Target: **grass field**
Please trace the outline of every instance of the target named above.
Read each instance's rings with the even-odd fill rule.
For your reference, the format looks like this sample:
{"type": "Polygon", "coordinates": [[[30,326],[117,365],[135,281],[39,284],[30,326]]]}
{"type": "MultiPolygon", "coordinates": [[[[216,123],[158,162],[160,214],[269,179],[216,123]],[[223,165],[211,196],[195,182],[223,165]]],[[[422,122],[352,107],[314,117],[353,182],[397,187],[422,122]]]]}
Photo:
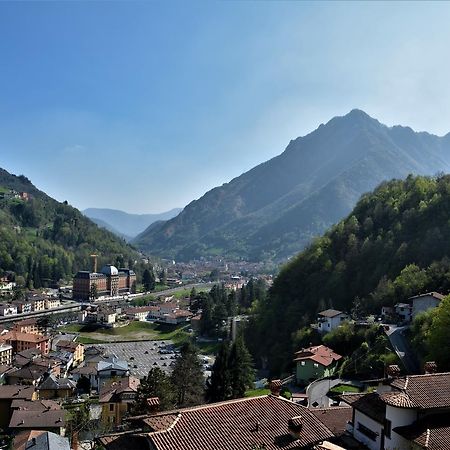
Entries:
{"type": "Polygon", "coordinates": [[[176,345],[180,345],[189,339],[190,335],[187,331],[190,325],[177,326],[161,324],[155,324],[146,322],[132,321],[127,326],[114,328],[102,328],[93,324],[89,325],[71,324],[61,328],[60,331],[79,334],[77,341],[88,344],[103,343],[121,341],[152,340],[172,340],[176,345]]]}
{"type": "Polygon", "coordinates": [[[360,389],[356,386],[345,384],[340,384],[331,388],[330,392],[334,394],[338,394],[349,393],[359,393],[360,389]]]}

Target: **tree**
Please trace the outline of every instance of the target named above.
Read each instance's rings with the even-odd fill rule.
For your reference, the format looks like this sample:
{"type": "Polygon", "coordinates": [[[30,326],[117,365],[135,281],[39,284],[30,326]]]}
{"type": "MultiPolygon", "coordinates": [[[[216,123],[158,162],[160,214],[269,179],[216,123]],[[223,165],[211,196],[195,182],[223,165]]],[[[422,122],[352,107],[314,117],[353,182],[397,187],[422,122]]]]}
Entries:
{"type": "Polygon", "coordinates": [[[174,396],[172,387],[169,378],[160,368],[156,367],[151,369],[146,377],[142,379],[136,393],[135,399],[131,407],[130,411],[132,415],[141,415],[149,412],[149,407],[147,402],[147,398],[158,397],[159,399],[160,410],[165,411],[163,410],[171,409],[174,405],[174,396]]]}
{"type": "Polygon", "coordinates": [[[84,393],[89,393],[91,388],[91,384],[89,378],[85,377],[87,376],[82,375],[78,380],[76,386],[78,390],[84,393]]]}
{"type": "Polygon", "coordinates": [[[91,285],[90,292],[90,299],[93,300],[97,299],[98,297],[98,290],[96,282],[91,285]]]}
{"type": "Polygon", "coordinates": [[[167,279],[166,270],[164,269],[163,268],[159,274],[160,284],[165,285],[166,285],[167,281],[167,279]]]}
{"type": "Polygon", "coordinates": [[[171,381],[175,391],[177,407],[182,407],[198,405],[204,401],[204,389],[205,385],[201,363],[200,363],[197,349],[192,344],[188,343],[183,345],[180,356],[176,360],[171,377],[171,381]]]}
{"type": "Polygon", "coordinates": [[[450,318],[450,296],[446,296],[441,302],[435,313],[429,334],[429,343],[430,355],[436,362],[440,371],[445,371],[450,370],[450,363],[449,340],[450,318]]]}
{"type": "Polygon", "coordinates": [[[254,380],[254,372],[252,359],[250,354],[244,343],[243,337],[239,335],[234,342],[231,348],[229,360],[229,364],[231,376],[232,398],[240,398],[244,396],[246,390],[251,387],[254,380]]]}
{"type": "Polygon", "coordinates": [[[148,269],[145,269],[143,273],[142,280],[144,287],[145,291],[151,291],[155,289],[155,278],[154,273],[152,268],[148,269]]]}
{"type": "Polygon", "coordinates": [[[207,387],[207,395],[208,401],[215,402],[226,400],[232,398],[231,376],[229,362],[230,364],[230,346],[228,341],[224,341],[220,347],[212,369],[212,374],[207,387]]]}

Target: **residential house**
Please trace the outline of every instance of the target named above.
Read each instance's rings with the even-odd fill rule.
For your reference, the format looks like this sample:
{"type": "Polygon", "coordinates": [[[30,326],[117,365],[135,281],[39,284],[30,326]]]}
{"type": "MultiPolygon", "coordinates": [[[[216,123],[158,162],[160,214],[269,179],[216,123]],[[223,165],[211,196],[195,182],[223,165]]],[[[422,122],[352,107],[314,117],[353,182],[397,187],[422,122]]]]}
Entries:
{"type": "Polygon", "coordinates": [[[136,395],[137,389],[140,383],[140,379],[131,376],[110,380],[100,387],[99,396],[99,402],[102,407],[102,411],[101,415],[103,423],[108,423],[117,426],[121,424],[123,418],[129,411],[130,407],[134,400],[136,395]]]}
{"type": "Polygon", "coordinates": [[[115,448],[124,448],[128,442],[134,448],[167,450],[171,449],[184,450],[239,449],[265,448],[274,450],[279,449],[311,449],[335,437],[333,433],[307,408],[275,395],[237,399],[176,410],[138,418],[145,426],[146,433],[117,434],[100,438],[98,442],[108,450],[115,448]]]}
{"type": "Polygon", "coordinates": [[[14,331],[10,331],[5,334],[0,336],[0,343],[3,342],[12,346],[13,350],[13,353],[18,353],[24,350],[33,349],[38,349],[45,355],[49,353],[50,345],[49,343],[50,337],[37,334],[29,333],[25,333],[14,331]]]}
{"type": "Polygon", "coordinates": [[[68,438],[56,434],[48,431],[36,430],[25,430],[15,435],[13,446],[14,450],[70,450],[70,444],[68,438]]]}
{"type": "Polygon", "coordinates": [[[445,296],[439,293],[435,292],[431,292],[423,294],[414,296],[408,299],[408,300],[412,302],[412,320],[420,313],[429,310],[429,309],[438,307],[441,301],[445,296]]]}
{"type": "Polygon", "coordinates": [[[16,305],[12,303],[1,303],[0,306],[0,315],[3,316],[9,316],[16,315],[18,314],[18,310],[16,305]]]}
{"type": "Polygon", "coordinates": [[[303,349],[295,353],[294,361],[296,365],[296,382],[299,384],[307,384],[311,381],[322,377],[329,376],[333,374],[338,361],[343,357],[324,345],[320,345],[303,349]]]}
{"type": "Polygon", "coordinates": [[[115,323],[117,319],[117,315],[115,310],[109,307],[105,306],[103,307],[99,307],[97,310],[97,322],[101,324],[107,325],[111,325],[115,323]]]}
{"type": "Polygon", "coordinates": [[[376,392],[365,394],[349,394],[341,396],[342,400],[350,405],[353,409],[353,416],[348,428],[353,437],[371,450],[417,450],[421,449],[434,450],[449,448],[450,436],[450,372],[445,373],[430,373],[423,375],[413,375],[402,377],[391,377],[384,380],[380,384],[376,392]]]}
{"type": "Polygon", "coordinates": [[[348,320],[348,316],[344,312],[332,309],[328,309],[323,311],[318,314],[317,327],[318,331],[323,334],[331,331],[335,329],[340,326],[343,321],[348,320]]]}
{"type": "Polygon", "coordinates": [[[37,400],[37,394],[34,387],[35,386],[2,385],[0,385],[0,428],[4,429],[8,426],[11,416],[11,407],[13,400],[19,400],[17,399],[28,400],[37,400]]]}
{"type": "Polygon", "coordinates": [[[411,322],[412,318],[412,305],[407,303],[397,303],[395,306],[395,311],[398,318],[399,322],[404,324],[408,324],[411,322]]]}
{"type": "Polygon", "coordinates": [[[40,399],[52,399],[61,398],[66,399],[73,396],[76,387],[76,383],[74,381],[67,378],[59,378],[54,375],[48,375],[39,385],[37,389],[40,399]]]}
{"type": "Polygon", "coordinates": [[[16,284],[15,282],[11,281],[6,277],[2,277],[2,279],[0,279],[0,296],[9,295],[7,294],[12,294],[16,284]]]}
{"type": "Polygon", "coordinates": [[[99,381],[99,385],[107,380],[107,379],[117,377],[124,377],[129,375],[129,370],[128,363],[113,357],[107,360],[103,360],[98,362],[97,369],[97,373],[99,381]]]}
{"type": "Polygon", "coordinates": [[[127,308],[123,311],[130,320],[146,321],[149,318],[154,317],[154,314],[159,310],[157,306],[153,306],[149,306],[135,307],[127,308]]]}
{"type": "Polygon", "coordinates": [[[32,362],[20,368],[14,368],[8,372],[5,376],[6,383],[10,385],[30,385],[37,386],[44,378],[47,373],[48,375],[48,367],[36,364],[32,362]]]}
{"type": "Polygon", "coordinates": [[[56,351],[61,352],[68,353],[72,355],[72,365],[77,366],[84,361],[84,346],[82,343],[71,341],[61,339],[56,344],[56,351]]]}
{"type": "Polygon", "coordinates": [[[66,421],[66,412],[62,409],[58,410],[50,409],[46,409],[42,410],[17,410],[13,411],[11,419],[9,423],[9,429],[15,434],[23,430],[40,430],[49,431],[64,436],[66,421]]]}
{"type": "Polygon", "coordinates": [[[33,318],[29,318],[14,323],[13,330],[14,331],[21,333],[38,334],[40,334],[37,319],[33,318]]]}

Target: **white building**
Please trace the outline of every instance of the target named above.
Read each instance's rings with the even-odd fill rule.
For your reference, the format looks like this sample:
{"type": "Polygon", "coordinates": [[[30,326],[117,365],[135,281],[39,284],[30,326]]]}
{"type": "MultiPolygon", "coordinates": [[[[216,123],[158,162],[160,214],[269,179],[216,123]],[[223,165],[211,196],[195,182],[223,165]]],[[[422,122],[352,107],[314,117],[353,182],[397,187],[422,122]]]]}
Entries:
{"type": "Polygon", "coordinates": [[[327,310],[323,311],[318,314],[318,323],[317,328],[320,333],[326,333],[331,331],[335,329],[340,326],[342,322],[348,319],[348,315],[340,311],[332,309],[327,310]]]}
{"type": "Polygon", "coordinates": [[[435,292],[431,292],[425,294],[414,296],[409,299],[412,303],[412,319],[416,318],[416,315],[422,312],[429,310],[429,309],[438,307],[441,301],[445,296],[439,293],[435,292]]]}
{"type": "Polygon", "coordinates": [[[18,314],[17,306],[13,305],[14,304],[2,303],[4,304],[0,304],[0,315],[3,316],[9,316],[18,314]]]}
{"type": "Polygon", "coordinates": [[[376,392],[365,394],[351,394],[340,397],[353,408],[353,417],[352,422],[348,424],[348,430],[356,440],[367,446],[371,450],[386,450],[437,449],[450,448],[446,446],[450,441],[450,373],[438,373],[434,374],[416,375],[402,377],[387,378],[379,387],[376,392]]]}

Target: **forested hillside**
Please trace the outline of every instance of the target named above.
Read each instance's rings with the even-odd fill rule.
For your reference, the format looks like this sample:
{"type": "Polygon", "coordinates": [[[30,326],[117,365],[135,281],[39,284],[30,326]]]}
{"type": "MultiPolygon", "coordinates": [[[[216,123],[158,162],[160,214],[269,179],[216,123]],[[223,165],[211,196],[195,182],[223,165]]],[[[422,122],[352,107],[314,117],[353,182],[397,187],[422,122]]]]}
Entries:
{"type": "Polygon", "coordinates": [[[403,178],[410,174],[433,175],[440,171],[450,171],[450,135],[440,137],[425,133],[418,133],[407,127],[387,127],[358,109],[342,117],[335,117],[309,134],[291,141],[284,152],[223,185],[215,188],[185,207],[177,217],[154,226],[137,236],[133,242],[137,247],[159,256],[185,260],[211,255],[242,259],[283,261],[301,251],[315,237],[320,235],[350,212],[361,195],[372,190],[382,181],[397,178],[403,178]]]}
{"type": "Polygon", "coordinates": [[[18,281],[28,286],[37,288],[52,284],[61,279],[70,279],[77,270],[90,268],[89,254],[95,253],[99,255],[99,264],[114,263],[121,265],[134,264],[138,257],[138,253],[123,241],[109,232],[100,228],[66,202],[60,203],[38,190],[26,177],[13,175],[0,168],[0,272],[11,271],[15,273],[18,281]]]}
{"type": "Polygon", "coordinates": [[[372,193],[362,196],[351,214],[315,241],[303,252],[284,267],[272,286],[269,297],[266,301],[259,304],[257,316],[253,319],[249,332],[248,342],[254,355],[258,357],[268,356],[272,371],[277,372],[283,370],[290,361],[293,350],[293,338],[298,330],[315,320],[317,312],[328,307],[339,309],[358,315],[370,313],[380,314],[381,305],[392,305],[413,295],[430,291],[437,291],[447,294],[450,290],[450,174],[433,178],[409,176],[405,181],[395,180],[383,183],[372,193]]]}

